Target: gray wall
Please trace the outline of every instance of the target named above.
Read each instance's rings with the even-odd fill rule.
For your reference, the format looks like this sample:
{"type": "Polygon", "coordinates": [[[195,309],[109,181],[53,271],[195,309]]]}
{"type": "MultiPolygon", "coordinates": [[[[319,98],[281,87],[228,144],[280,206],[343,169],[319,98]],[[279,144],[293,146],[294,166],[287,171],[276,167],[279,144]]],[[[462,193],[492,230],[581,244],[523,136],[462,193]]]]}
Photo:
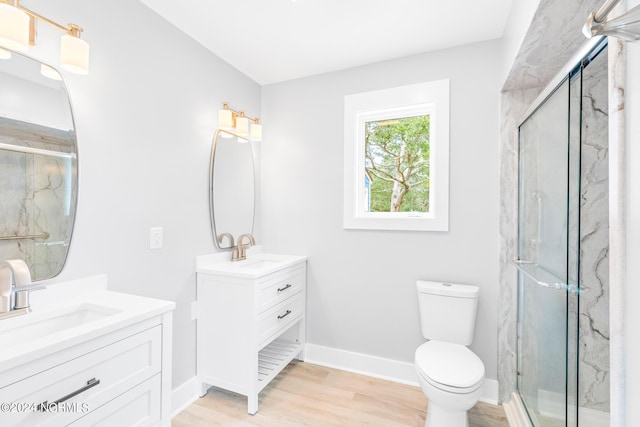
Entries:
{"type": "Polygon", "coordinates": [[[403,361],[412,362],[415,350],[424,340],[420,332],[415,282],[418,278],[475,284],[481,287],[480,302],[475,339],[471,347],[485,362],[487,378],[496,379],[497,351],[498,274],[498,108],[502,59],[500,41],[493,41],[440,51],[267,86],[263,88],[262,108],[265,126],[262,153],[263,241],[268,251],[309,255],[308,342],[315,344],[403,361]],[[343,107],[344,95],[447,78],[451,83],[450,193],[450,232],[411,232],[344,230],[342,226],[343,204],[343,107]]]}
{"type": "MultiPolygon", "coordinates": [[[[475,340],[471,348],[485,361],[488,378],[496,379],[498,275],[498,100],[500,85],[500,43],[496,40],[264,87],[262,91],[265,129],[262,147],[262,210],[259,238],[271,252],[309,254],[309,339],[311,343],[411,362],[416,347],[422,342],[414,282],[419,278],[478,284],[482,289],[475,340]],[[343,95],[444,78],[451,79],[450,231],[446,233],[358,231],[342,229],[343,95]]],[[[207,186],[209,150],[218,107],[223,99],[259,116],[261,91],[258,85],[184,35],[138,2],[101,3],[63,0],[53,4],[39,0],[29,7],[61,22],[75,22],[87,29],[83,37],[92,45],[90,76],[66,75],[75,110],[80,152],[79,211],[68,263],[59,281],[107,273],[112,289],[177,301],[174,317],[174,388],[195,375],[195,324],[190,319],[189,303],[195,299],[194,256],[214,251],[209,229],[207,186]],[[164,226],[165,240],[163,250],[149,251],[148,236],[150,226],[164,226]]],[[[30,51],[33,56],[57,65],[58,34],[41,25],[38,45],[30,51]]]]}
{"type": "MultiPolygon", "coordinates": [[[[223,100],[259,116],[261,87],[186,36],[137,1],[116,0],[108,3],[76,0],[61,0],[53,3],[39,0],[30,2],[30,8],[60,22],[74,22],[85,28],[83,38],[91,44],[90,75],[80,76],[65,73],[75,112],[80,158],[80,184],[77,220],[67,266],[56,281],[107,273],[111,289],[175,301],[177,305],[174,315],[173,387],[178,386],[195,375],[195,322],[190,319],[190,302],[195,300],[194,256],[215,251],[210,233],[208,203],[208,173],[211,139],[217,125],[217,112],[223,100]],[[149,229],[152,225],[164,227],[164,249],[149,251],[149,229]]],[[[59,33],[40,24],[38,44],[30,53],[33,57],[58,65],[59,33]]]]}

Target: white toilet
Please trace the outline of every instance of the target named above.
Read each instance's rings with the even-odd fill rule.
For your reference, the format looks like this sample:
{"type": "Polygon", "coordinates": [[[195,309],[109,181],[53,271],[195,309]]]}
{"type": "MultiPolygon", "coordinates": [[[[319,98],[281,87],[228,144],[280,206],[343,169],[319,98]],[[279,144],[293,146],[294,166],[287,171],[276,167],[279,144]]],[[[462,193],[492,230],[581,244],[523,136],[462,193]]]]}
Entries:
{"type": "Polygon", "coordinates": [[[422,332],[424,337],[430,340],[417,348],[415,355],[415,364],[420,385],[429,401],[425,427],[468,427],[467,411],[476,404],[480,396],[485,376],[484,366],[479,357],[466,347],[471,344],[473,338],[479,291],[477,286],[421,281],[417,281],[417,286],[422,332]]]}

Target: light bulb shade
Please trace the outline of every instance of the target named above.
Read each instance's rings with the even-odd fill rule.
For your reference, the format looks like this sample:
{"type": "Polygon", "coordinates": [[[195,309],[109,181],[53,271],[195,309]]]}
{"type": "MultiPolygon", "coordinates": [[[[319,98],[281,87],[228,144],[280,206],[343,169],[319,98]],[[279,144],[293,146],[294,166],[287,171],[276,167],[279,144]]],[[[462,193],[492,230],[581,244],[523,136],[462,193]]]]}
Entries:
{"type": "Polygon", "coordinates": [[[10,59],[12,56],[10,51],[0,48],[0,59],[10,59]]]}
{"type": "Polygon", "coordinates": [[[249,122],[248,118],[244,117],[237,117],[236,120],[236,131],[237,135],[241,137],[246,138],[248,137],[249,129],[249,122]]]}
{"type": "Polygon", "coordinates": [[[262,125],[255,123],[254,122],[251,126],[250,140],[255,141],[261,141],[262,139],[262,125]]]}
{"type": "MultiPolygon", "coordinates": [[[[232,110],[223,109],[218,111],[218,128],[226,130],[232,130],[233,126],[232,110]]],[[[222,136],[227,137],[228,134],[222,133],[222,136]]]]}
{"type": "Polygon", "coordinates": [[[0,46],[16,51],[24,52],[28,49],[29,43],[29,25],[30,17],[24,12],[13,6],[4,3],[0,3],[0,46]]]}
{"type": "Polygon", "coordinates": [[[71,72],[84,75],[88,74],[89,56],[89,44],[80,38],[68,35],[63,35],[61,39],[60,61],[61,67],[71,72]]]}
{"type": "Polygon", "coordinates": [[[41,74],[46,77],[53,80],[61,81],[62,77],[58,71],[51,67],[45,64],[41,64],[41,74]]]}

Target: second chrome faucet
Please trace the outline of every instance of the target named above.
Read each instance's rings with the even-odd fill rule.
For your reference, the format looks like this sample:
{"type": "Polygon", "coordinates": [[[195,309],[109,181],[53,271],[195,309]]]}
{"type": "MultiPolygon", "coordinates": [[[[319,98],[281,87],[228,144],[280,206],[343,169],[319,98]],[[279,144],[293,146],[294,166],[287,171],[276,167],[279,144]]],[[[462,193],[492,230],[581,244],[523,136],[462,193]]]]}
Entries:
{"type": "Polygon", "coordinates": [[[28,267],[24,261],[16,259],[14,260],[8,260],[0,263],[0,319],[28,313],[30,309],[29,300],[29,292],[36,290],[45,289],[45,286],[31,284],[31,276],[28,267]]]}

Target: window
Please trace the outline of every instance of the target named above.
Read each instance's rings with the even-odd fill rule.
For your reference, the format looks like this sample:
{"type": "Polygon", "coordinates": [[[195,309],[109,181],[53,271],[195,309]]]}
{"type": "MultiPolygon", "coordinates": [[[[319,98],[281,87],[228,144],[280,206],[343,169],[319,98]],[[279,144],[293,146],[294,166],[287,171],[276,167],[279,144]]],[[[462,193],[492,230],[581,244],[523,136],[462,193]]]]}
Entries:
{"type": "Polygon", "coordinates": [[[426,83],[345,96],[345,153],[344,228],[402,230],[448,231],[449,80],[426,83]]]}

